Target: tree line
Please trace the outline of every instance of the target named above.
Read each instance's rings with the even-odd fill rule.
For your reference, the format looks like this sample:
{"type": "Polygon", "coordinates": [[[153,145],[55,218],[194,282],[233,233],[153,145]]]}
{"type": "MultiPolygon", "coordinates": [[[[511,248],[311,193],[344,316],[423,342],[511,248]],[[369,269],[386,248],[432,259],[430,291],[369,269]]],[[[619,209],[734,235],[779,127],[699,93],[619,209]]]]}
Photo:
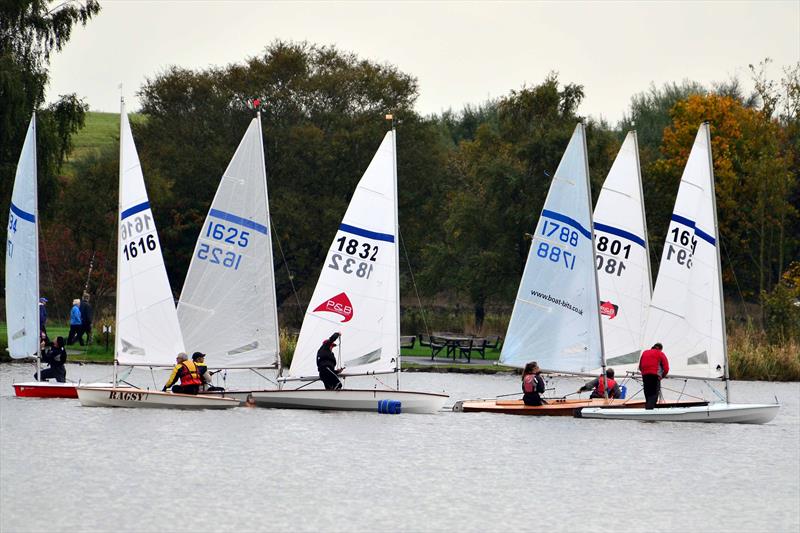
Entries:
{"type": "MultiPolygon", "coordinates": [[[[271,211],[278,303],[283,308],[282,321],[298,327],[303,315],[294,298],[306,304],[322,266],[321,262],[357,183],[389,126],[382,117],[391,112],[399,120],[397,131],[402,293],[469,305],[479,328],[488,308],[511,306],[521,276],[534,227],[553,174],[577,121],[586,122],[590,169],[594,200],[628,129],[638,130],[652,264],[655,272],[683,167],[699,123],[707,119],[711,124],[724,282],[727,298],[741,302],[758,325],[779,324],[778,337],[800,329],[794,299],[800,296],[800,280],[791,274],[800,255],[800,171],[800,63],[785,68],[778,80],[768,77],[768,60],[750,68],[756,91],[747,94],[735,80],[708,87],[690,81],[650,88],[634,96],[624,119],[616,126],[579,114],[585,88],[553,73],[537,84],[511,90],[505,96],[438,115],[422,116],[413,110],[419,91],[416,78],[393,67],[327,46],[275,40],[262,54],[228,66],[196,70],[173,67],[145,81],[138,93],[142,106],[132,124],[173,290],[179,294],[199,232],[221,176],[253,114],[252,99],[264,101],[262,116],[271,211]]],[[[69,152],[70,137],[82,123],[85,105],[72,95],[39,114],[47,124],[40,128],[40,186],[42,294],[65,294],[63,306],[82,289],[92,259],[90,291],[100,304],[113,305],[115,266],[118,153],[113,149],[73,162],[74,178],[64,177],[58,170],[69,152]]],[[[16,161],[31,112],[41,107],[43,92],[29,99],[30,89],[3,85],[0,195],[8,206],[16,161]],[[16,91],[26,96],[7,100],[4,94],[16,91]]],[[[69,4],[71,24],[84,22],[97,12],[95,3],[69,4]]],[[[2,61],[17,61],[13,48],[8,52],[3,34],[2,61]]]]}

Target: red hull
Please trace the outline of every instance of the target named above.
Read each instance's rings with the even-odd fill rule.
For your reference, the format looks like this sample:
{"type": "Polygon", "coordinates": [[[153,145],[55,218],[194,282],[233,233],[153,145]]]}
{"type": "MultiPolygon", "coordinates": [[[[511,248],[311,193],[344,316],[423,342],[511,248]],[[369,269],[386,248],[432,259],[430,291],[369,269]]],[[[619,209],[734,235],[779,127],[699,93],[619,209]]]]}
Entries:
{"type": "Polygon", "coordinates": [[[74,385],[58,385],[43,383],[41,384],[14,384],[15,394],[20,397],[55,398],[78,398],[76,389],[74,385]]]}

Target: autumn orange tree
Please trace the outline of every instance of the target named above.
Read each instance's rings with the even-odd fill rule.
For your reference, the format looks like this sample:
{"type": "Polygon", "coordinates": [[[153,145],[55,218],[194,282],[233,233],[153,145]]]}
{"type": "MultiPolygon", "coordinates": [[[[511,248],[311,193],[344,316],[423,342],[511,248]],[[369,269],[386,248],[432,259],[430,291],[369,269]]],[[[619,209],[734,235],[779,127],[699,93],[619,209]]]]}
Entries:
{"type": "Polygon", "coordinates": [[[652,163],[646,171],[660,203],[647,214],[654,223],[650,226],[655,243],[663,236],[681,175],[699,125],[704,121],[710,122],[724,283],[729,292],[736,285],[744,298],[754,299],[778,282],[787,258],[796,256],[798,249],[798,236],[786,232],[798,215],[797,208],[791,200],[796,191],[798,178],[792,170],[796,155],[791,143],[786,142],[787,128],[779,121],[755,107],[747,107],[740,101],[729,96],[696,94],[678,102],[671,111],[672,123],[664,130],[661,150],[664,157],[652,163]]]}

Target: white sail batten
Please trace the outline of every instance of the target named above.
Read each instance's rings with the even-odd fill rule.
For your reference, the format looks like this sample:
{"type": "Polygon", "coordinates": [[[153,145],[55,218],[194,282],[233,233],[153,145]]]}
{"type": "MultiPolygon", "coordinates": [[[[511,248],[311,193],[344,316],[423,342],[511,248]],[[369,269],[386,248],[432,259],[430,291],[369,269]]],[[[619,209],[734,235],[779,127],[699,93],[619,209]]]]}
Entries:
{"type": "Polygon", "coordinates": [[[120,155],[120,184],[117,268],[117,314],[115,351],[118,362],[124,365],[172,365],[177,353],[185,351],[172,293],[165,268],[154,219],[150,206],[138,157],[127,116],[123,107],[121,112],[120,155]]]}
{"type": "Polygon", "coordinates": [[[652,286],[637,141],[635,132],[629,132],[611,168],[601,191],[593,214],[595,237],[595,257],[600,297],[600,309],[606,364],[618,371],[633,370],[637,368],[652,290],[652,286]]]}
{"type": "Polygon", "coordinates": [[[599,307],[593,249],[591,208],[584,126],[580,123],[575,130],[553,178],[534,236],[515,303],[500,360],[505,365],[523,367],[527,361],[536,360],[542,369],[567,372],[587,372],[604,365],[600,327],[597,315],[599,307]]]}
{"type": "Polygon", "coordinates": [[[290,378],[317,376],[316,354],[323,341],[336,332],[342,332],[336,350],[340,365],[346,368],[345,374],[366,374],[391,372],[395,370],[399,349],[399,339],[397,325],[399,318],[399,302],[397,298],[398,270],[396,250],[397,240],[396,217],[397,193],[393,178],[395,156],[393,138],[394,132],[390,131],[386,135],[366,171],[359,182],[342,221],[331,245],[305,316],[289,373],[290,378]]]}
{"type": "Polygon", "coordinates": [[[36,137],[36,120],[34,115],[30,122],[17,166],[10,207],[6,246],[5,297],[8,337],[8,348],[10,356],[14,358],[23,358],[37,355],[40,339],[39,313],[38,308],[39,288],[38,236],[36,137]]]}
{"type": "Polygon", "coordinates": [[[708,124],[703,124],[699,129],[682,176],[661,259],[658,276],[653,294],[644,337],[644,348],[660,341],[669,359],[671,374],[700,377],[716,378],[724,376],[725,361],[724,327],[721,303],[721,286],[717,246],[718,234],[715,220],[713,172],[711,161],[708,124]]]}
{"type": "Polygon", "coordinates": [[[211,367],[276,366],[279,350],[278,325],[265,164],[260,118],[253,118],[235,153],[223,175],[198,239],[178,306],[178,315],[186,347],[190,352],[199,351],[207,354],[206,362],[211,367]]]}

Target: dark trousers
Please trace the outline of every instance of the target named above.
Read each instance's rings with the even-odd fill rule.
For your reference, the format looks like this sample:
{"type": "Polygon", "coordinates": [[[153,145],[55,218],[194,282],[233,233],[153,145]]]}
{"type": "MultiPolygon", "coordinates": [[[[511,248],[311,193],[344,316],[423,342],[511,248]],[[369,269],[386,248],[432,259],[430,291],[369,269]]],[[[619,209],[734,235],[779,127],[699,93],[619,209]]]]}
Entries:
{"type": "Polygon", "coordinates": [[[342,387],[342,383],[333,369],[329,367],[323,367],[319,369],[319,375],[321,380],[322,380],[326,390],[340,390],[342,387]]]}
{"type": "Polygon", "coordinates": [[[660,389],[660,380],[658,375],[654,374],[647,374],[642,376],[645,401],[645,409],[654,409],[658,400],[660,389]]]}
{"type": "Polygon", "coordinates": [[[71,325],[70,328],[67,341],[67,344],[70,345],[74,344],[75,340],[77,339],[82,347],[84,344],[82,337],[83,329],[83,325],[71,325]]]}
{"type": "Polygon", "coordinates": [[[92,330],[91,324],[85,324],[81,326],[81,329],[78,335],[78,339],[81,341],[81,345],[83,345],[83,335],[86,334],[86,345],[90,344],[91,336],[91,328],[92,330]]]}
{"type": "Polygon", "coordinates": [[[190,394],[198,394],[200,386],[198,385],[185,385],[187,386],[179,385],[174,385],[171,389],[173,393],[190,394]]]}
{"type": "MultiPolygon", "coordinates": [[[[39,381],[46,381],[50,379],[56,379],[57,382],[64,383],[66,380],[66,369],[62,366],[60,367],[51,367],[46,369],[40,370],[40,374],[39,381]]],[[[34,374],[34,378],[36,379],[36,374],[34,374]]]]}
{"type": "Polygon", "coordinates": [[[546,403],[541,397],[538,393],[525,393],[523,396],[523,401],[525,405],[530,406],[540,406],[546,403]]]}

